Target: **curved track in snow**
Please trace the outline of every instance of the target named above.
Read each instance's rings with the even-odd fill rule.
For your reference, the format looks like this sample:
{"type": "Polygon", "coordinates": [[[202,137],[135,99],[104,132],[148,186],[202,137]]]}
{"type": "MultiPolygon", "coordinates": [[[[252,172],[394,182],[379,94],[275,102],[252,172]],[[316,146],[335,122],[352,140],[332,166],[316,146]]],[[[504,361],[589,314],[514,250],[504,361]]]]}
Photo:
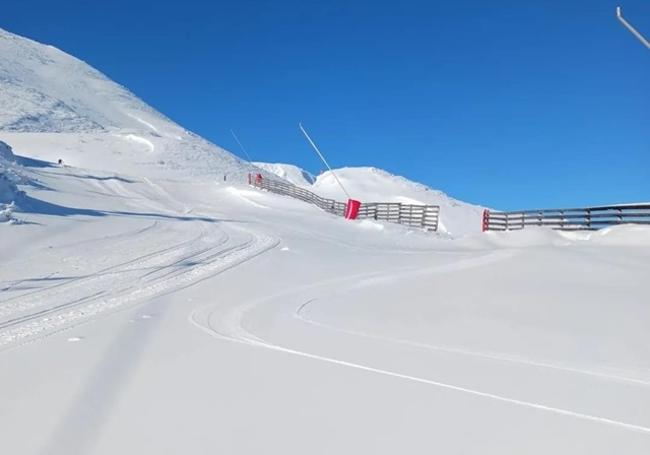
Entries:
{"type": "Polygon", "coordinates": [[[220,273],[277,246],[278,240],[237,227],[213,228],[201,226],[200,232],[192,238],[114,265],[92,274],[44,288],[0,302],[0,349],[78,324],[107,311],[120,309],[128,305],[142,302],[154,296],[180,289],[220,273]]]}
{"type": "MultiPolygon", "coordinates": [[[[510,373],[534,380],[541,372],[543,377],[556,375],[569,380],[571,387],[584,386],[597,390],[601,384],[620,387],[626,400],[635,392],[650,385],[647,381],[547,363],[515,358],[493,353],[484,353],[418,343],[355,331],[312,320],[304,316],[304,308],[321,297],[306,299],[306,295],[331,297],[333,287],[338,295],[344,294],[361,280],[371,283],[385,279],[393,280],[397,277],[423,273],[422,269],[403,269],[388,273],[366,273],[300,286],[290,290],[249,302],[229,306],[209,305],[196,309],[189,317],[190,322],[203,331],[216,338],[280,352],[339,366],[428,385],[455,393],[470,395],[481,400],[491,400],[539,412],[650,435],[650,422],[624,410],[609,415],[606,409],[600,412],[598,404],[584,407],[578,400],[574,406],[545,399],[545,394],[537,395],[533,386],[513,394],[488,383],[466,381],[455,382],[436,378],[436,371],[425,370],[411,374],[406,366],[403,372],[397,366],[387,367],[377,362],[378,354],[356,357],[347,351],[357,343],[373,348],[372,343],[377,341],[379,347],[392,344],[391,350],[403,348],[413,350],[404,352],[435,363],[437,358],[426,357],[433,351],[449,356],[465,368],[478,368],[474,374],[482,375],[480,367],[491,364],[505,376],[510,373]],[[346,336],[343,349],[329,348],[329,344],[335,344],[340,335],[346,336]],[[260,321],[273,321],[273,328],[259,328],[260,321]]],[[[501,259],[504,253],[498,252],[478,259],[463,260],[429,270],[433,273],[481,266],[501,259]]],[[[623,408],[630,409],[639,404],[627,403],[623,408]]]]}

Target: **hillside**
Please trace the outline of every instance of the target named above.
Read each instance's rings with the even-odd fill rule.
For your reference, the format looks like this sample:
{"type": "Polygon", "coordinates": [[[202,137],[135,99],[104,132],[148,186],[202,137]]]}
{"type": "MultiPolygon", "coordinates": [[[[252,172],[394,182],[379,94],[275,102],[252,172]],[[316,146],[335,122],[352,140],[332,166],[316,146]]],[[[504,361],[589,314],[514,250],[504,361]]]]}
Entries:
{"type": "Polygon", "coordinates": [[[0,138],[20,152],[24,150],[36,157],[55,160],[59,158],[71,164],[108,170],[155,175],[163,174],[177,178],[197,177],[219,179],[225,174],[242,179],[251,167],[235,156],[183,128],[149,106],[124,87],[114,82],[82,61],[51,46],[41,44],[0,29],[0,134],[0,138]]]}
{"type": "MultiPolygon", "coordinates": [[[[364,202],[398,202],[406,204],[428,204],[441,206],[439,231],[458,237],[480,232],[483,207],[459,201],[438,190],[433,189],[427,186],[373,167],[347,167],[333,170],[341,182],[351,196],[364,202]]],[[[330,171],[325,172],[315,178],[306,171],[292,165],[277,163],[253,163],[256,165],[296,185],[307,188],[321,196],[345,202],[347,197],[330,171]]]]}

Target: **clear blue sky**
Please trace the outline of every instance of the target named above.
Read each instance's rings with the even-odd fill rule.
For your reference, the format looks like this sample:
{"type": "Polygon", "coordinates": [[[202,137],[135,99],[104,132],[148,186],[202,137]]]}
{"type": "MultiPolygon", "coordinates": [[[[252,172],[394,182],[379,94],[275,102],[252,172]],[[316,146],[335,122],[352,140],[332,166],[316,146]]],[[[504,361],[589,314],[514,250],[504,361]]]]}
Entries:
{"type": "MultiPolygon", "coordinates": [[[[228,130],[233,127],[256,160],[293,163],[317,173],[322,167],[296,127],[301,119],[335,166],[373,165],[421,181],[461,199],[504,209],[650,201],[650,52],[614,19],[615,1],[592,0],[542,1],[292,1],[102,1],[58,1],[3,1],[0,27],[56,46],[90,63],[179,123],[234,152],[239,152],[228,130]]],[[[628,19],[650,37],[650,3],[646,0],[620,0],[628,19]]]]}

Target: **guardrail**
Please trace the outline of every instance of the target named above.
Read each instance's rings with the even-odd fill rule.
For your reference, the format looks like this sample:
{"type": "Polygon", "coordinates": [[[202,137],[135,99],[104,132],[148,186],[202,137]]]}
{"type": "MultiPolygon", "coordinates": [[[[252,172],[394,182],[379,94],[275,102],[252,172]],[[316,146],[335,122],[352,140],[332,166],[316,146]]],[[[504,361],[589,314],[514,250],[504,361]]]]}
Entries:
{"type": "MultiPolygon", "coordinates": [[[[386,221],[424,229],[428,231],[437,231],[439,222],[439,206],[407,204],[384,202],[373,202],[371,203],[361,203],[357,218],[362,219],[370,219],[386,221]]],[[[308,190],[289,183],[262,177],[249,175],[249,184],[257,188],[292,197],[315,205],[321,209],[339,216],[344,216],[347,204],[331,199],[323,198],[308,190]]]]}
{"type": "Polygon", "coordinates": [[[482,226],[483,231],[496,231],[519,230],[530,226],[547,227],[559,230],[597,230],[611,225],[628,224],[650,224],[650,204],[628,204],[623,205],[577,208],[531,210],[503,212],[484,210],[482,226]]]}

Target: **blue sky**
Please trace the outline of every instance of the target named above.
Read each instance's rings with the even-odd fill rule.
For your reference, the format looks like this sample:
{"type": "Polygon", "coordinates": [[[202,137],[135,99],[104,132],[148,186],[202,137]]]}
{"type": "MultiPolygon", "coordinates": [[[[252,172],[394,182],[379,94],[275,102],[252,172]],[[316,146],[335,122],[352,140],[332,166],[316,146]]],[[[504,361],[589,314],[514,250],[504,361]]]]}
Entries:
{"type": "MultiPolygon", "coordinates": [[[[3,3],[0,27],[61,48],[91,64],[185,127],[238,154],[238,149],[228,130],[234,129],[255,160],[294,163],[315,173],[323,168],[298,130],[297,123],[302,120],[334,166],[372,165],[420,181],[461,199],[503,209],[586,205],[650,200],[650,52],[617,22],[613,14],[617,2],[596,0],[542,1],[307,1],[124,1],[97,2],[74,0],[52,2],[24,0],[3,3]]],[[[650,37],[650,1],[624,0],[624,15],[650,37]]]]}

